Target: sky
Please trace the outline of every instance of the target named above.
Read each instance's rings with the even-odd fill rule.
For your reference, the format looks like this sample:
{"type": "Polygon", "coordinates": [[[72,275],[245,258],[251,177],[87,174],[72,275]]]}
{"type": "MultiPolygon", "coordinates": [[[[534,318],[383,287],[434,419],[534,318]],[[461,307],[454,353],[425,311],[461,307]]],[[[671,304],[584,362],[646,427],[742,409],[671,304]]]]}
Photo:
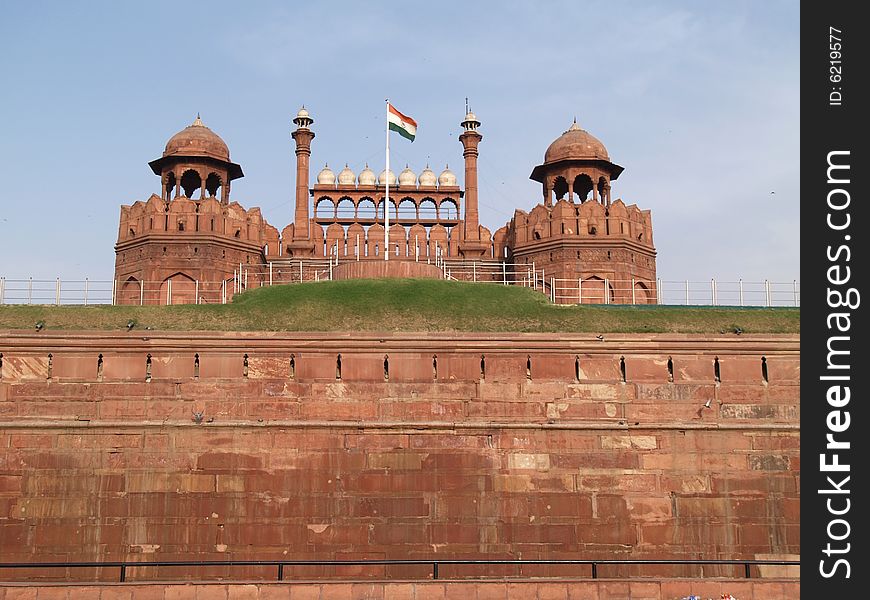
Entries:
{"type": "Polygon", "coordinates": [[[482,125],[479,164],[480,221],[493,232],[507,222],[516,208],[529,210],[541,200],[540,185],[528,177],[549,146],[574,120],[605,144],[613,161],[626,169],[613,185],[613,197],[652,211],[658,275],[663,280],[799,281],[799,3],[795,1],[723,1],[405,2],[38,2],[5,0],[0,27],[0,277],[42,279],[112,279],[120,206],[160,193],[160,183],[146,163],[161,156],[166,141],[201,114],[203,122],[224,139],[246,176],[233,182],[231,198],[247,208],[260,206],[266,219],[280,230],[293,220],[295,169],[292,119],[303,103],[314,118],[311,183],[325,162],[337,172],[347,163],[357,174],[367,161],[377,173],[384,168],[384,98],[419,122],[414,143],[393,136],[390,163],[397,174],[407,163],[418,174],[428,162],[437,174],[448,162],[462,186],[462,146],[458,140],[467,99],[482,125]]]}

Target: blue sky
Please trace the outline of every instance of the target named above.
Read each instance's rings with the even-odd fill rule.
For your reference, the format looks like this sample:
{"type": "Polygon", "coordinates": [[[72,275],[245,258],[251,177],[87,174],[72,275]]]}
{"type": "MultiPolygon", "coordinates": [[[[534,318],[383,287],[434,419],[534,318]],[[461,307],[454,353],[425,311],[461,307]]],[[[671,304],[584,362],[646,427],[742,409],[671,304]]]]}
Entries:
{"type": "Polygon", "coordinates": [[[613,197],[652,211],[659,276],[665,280],[786,280],[799,279],[799,2],[660,2],[611,0],[602,2],[382,2],[5,2],[0,27],[0,178],[0,275],[11,277],[111,279],[120,206],[159,192],[159,182],[146,163],[160,156],[166,141],[201,113],[203,121],[224,139],[247,176],[233,183],[232,198],[247,207],[260,206],[267,220],[281,230],[292,218],[295,177],[291,119],[303,102],[315,118],[311,180],[326,161],[337,171],[347,163],[357,173],[367,161],[378,172],[384,167],[384,97],[419,122],[418,138],[411,144],[395,135],[390,151],[396,173],[407,163],[418,173],[428,161],[437,173],[447,162],[462,181],[462,151],[458,139],[466,95],[482,124],[479,169],[481,222],[493,231],[509,220],[515,208],[529,209],[541,199],[539,184],[528,179],[549,144],[569,127],[573,118],[605,144],[613,161],[627,168],[613,186],[613,197]]]}

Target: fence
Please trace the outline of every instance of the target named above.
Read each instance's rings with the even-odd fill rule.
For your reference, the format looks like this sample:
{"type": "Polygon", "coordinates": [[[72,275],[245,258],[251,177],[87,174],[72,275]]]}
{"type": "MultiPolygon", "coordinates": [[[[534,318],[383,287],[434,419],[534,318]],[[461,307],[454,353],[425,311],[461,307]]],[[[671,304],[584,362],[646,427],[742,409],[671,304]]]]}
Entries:
{"type": "MultiPolygon", "coordinates": [[[[0,563],[0,573],[6,569],[28,569],[61,570],[65,575],[62,580],[70,581],[68,570],[74,568],[89,568],[94,569],[119,568],[118,582],[122,583],[131,581],[128,570],[158,567],[196,567],[200,569],[210,567],[275,567],[275,581],[285,581],[285,567],[302,566],[330,566],[334,567],[351,566],[407,566],[418,565],[428,567],[426,574],[416,578],[436,580],[443,578],[443,567],[452,565],[501,566],[514,566],[518,568],[518,576],[530,576],[522,573],[522,568],[535,565],[570,566],[589,566],[588,575],[578,571],[575,578],[605,579],[600,572],[602,566],[656,566],[663,565],[700,567],[700,572],[682,576],[695,577],[705,577],[703,566],[719,566],[734,567],[736,572],[731,576],[752,578],[753,567],[772,566],[784,566],[799,567],[800,561],[770,559],[766,560],[688,559],[609,559],[600,560],[578,559],[489,559],[352,559],[348,560],[282,560],[162,561],[135,562],[131,561],[73,562],[32,562],[0,563]]],[[[478,580],[511,578],[483,575],[470,578],[478,580]]],[[[149,581],[149,578],[138,578],[138,582],[149,581]]],[[[456,578],[456,574],[448,574],[446,578],[456,578]]],[[[402,580],[409,579],[405,573],[402,580]]],[[[185,580],[194,579],[188,575],[185,580]]]]}
{"type": "MultiPolygon", "coordinates": [[[[577,279],[556,278],[533,265],[493,261],[467,261],[447,260],[437,254],[434,261],[447,280],[524,286],[542,292],[555,304],[658,304],[662,305],[755,306],[767,307],[800,306],[800,284],[796,279],[790,282],[756,281],[724,281],[658,280],[650,282],[601,278],[577,279]]],[[[331,280],[338,258],[328,259],[287,259],[256,265],[241,264],[227,280],[201,281],[178,275],[163,281],[69,280],[8,279],[0,277],[0,304],[67,305],[121,304],[133,305],[226,303],[242,291],[281,284],[331,280]]]]}

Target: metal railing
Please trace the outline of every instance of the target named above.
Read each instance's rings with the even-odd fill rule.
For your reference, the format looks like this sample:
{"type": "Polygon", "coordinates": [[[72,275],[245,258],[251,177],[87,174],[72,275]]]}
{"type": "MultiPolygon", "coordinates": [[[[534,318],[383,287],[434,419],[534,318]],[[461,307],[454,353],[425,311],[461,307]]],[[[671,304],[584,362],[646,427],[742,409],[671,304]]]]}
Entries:
{"type": "Polygon", "coordinates": [[[626,280],[594,279],[590,280],[551,278],[542,282],[552,302],[562,304],[648,304],[698,306],[794,307],[800,307],[800,284],[796,279],[789,282],[775,282],[768,280],[758,282],[711,280],[705,281],[694,281],[688,280],[676,281],[657,279],[653,288],[649,282],[636,279],[626,280]]]}
{"type": "MultiPolygon", "coordinates": [[[[483,566],[504,565],[521,567],[527,565],[565,565],[590,566],[589,575],[578,574],[576,578],[605,579],[600,575],[599,567],[613,565],[623,566],[648,565],[702,566],[711,565],[742,567],[743,577],[752,578],[752,566],[800,566],[800,561],[788,560],[662,559],[622,559],[608,560],[536,559],[524,560],[502,559],[483,560],[460,559],[363,559],[359,560],[236,560],[214,561],[162,561],[140,562],[127,561],[61,562],[20,562],[0,563],[0,572],[5,569],[24,569],[119,568],[119,582],[129,582],[128,569],[155,567],[276,567],[277,581],[284,581],[285,567],[300,566],[379,566],[424,565],[431,567],[431,580],[442,579],[442,565],[466,565],[483,566]]],[[[136,579],[138,583],[148,579],[136,579]]],[[[497,578],[484,576],[479,578],[497,578]]]]}
{"type": "MultiPolygon", "coordinates": [[[[614,280],[605,278],[577,279],[556,278],[534,265],[492,261],[463,261],[446,259],[437,252],[433,262],[448,280],[523,286],[542,292],[555,304],[650,304],[696,306],[800,307],[800,282],[748,281],[724,281],[658,280],[654,282],[638,280],[614,280]]],[[[247,290],[282,284],[332,280],[338,256],[321,259],[281,259],[263,264],[239,264],[231,278],[221,281],[201,281],[178,276],[162,281],[63,280],[11,279],[0,277],[0,304],[68,305],[117,304],[204,304],[227,303],[236,294],[247,290]]]]}

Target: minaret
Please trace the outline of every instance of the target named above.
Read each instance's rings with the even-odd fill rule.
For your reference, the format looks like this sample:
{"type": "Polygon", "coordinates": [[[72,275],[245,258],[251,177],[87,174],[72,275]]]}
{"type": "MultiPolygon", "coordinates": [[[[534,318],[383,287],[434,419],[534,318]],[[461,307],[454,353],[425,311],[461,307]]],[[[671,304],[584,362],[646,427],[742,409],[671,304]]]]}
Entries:
{"type": "Polygon", "coordinates": [[[309,164],[311,140],[316,136],[309,126],[315,122],[303,105],[292,122],[298,127],[291,135],[296,144],[296,200],[294,224],[294,241],[310,240],[309,197],[309,164]]]}
{"type": "Polygon", "coordinates": [[[474,113],[469,110],[461,124],[464,130],[459,139],[463,145],[463,155],[465,160],[464,223],[463,240],[466,244],[461,244],[460,248],[467,257],[480,256],[485,252],[485,248],[478,248],[480,241],[478,199],[477,170],[478,146],[483,136],[476,131],[480,124],[474,113]]]}

